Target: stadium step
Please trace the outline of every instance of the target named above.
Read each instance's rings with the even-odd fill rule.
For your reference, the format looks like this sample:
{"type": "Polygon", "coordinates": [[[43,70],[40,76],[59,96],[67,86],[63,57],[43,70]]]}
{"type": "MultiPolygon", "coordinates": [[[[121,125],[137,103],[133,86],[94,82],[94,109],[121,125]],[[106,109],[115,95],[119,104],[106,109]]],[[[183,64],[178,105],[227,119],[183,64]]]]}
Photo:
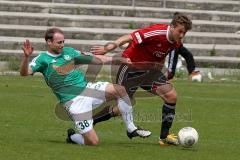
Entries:
{"type": "MultiPolygon", "coordinates": [[[[194,55],[199,56],[229,56],[229,57],[233,56],[240,57],[240,45],[232,45],[214,44],[184,44],[194,55]]],[[[45,50],[46,48],[44,38],[20,37],[1,37],[0,35],[0,47],[1,49],[20,50],[22,44],[25,39],[30,39],[33,44],[35,50],[45,50]]],[[[103,45],[110,41],[100,40],[82,40],[66,39],[66,46],[70,46],[78,49],[84,51],[89,51],[92,45],[94,45],[98,44],[103,45]]],[[[121,50],[117,50],[117,52],[121,52],[121,50]]]]}
{"type": "MultiPolygon", "coordinates": [[[[63,27],[61,28],[64,32],[65,36],[65,38],[69,39],[73,39],[100,40],[114,40],[123,35],[131,33],[134,30],[126,29],[102,28],[90,28],[68,27],[63,27]]],[[[184,39],[184,43],[203,44],[229,44],[240,45],[240,35],[236,33],[222,33],[200,32],[189,32],[184,39]]],[[[2,36],[13,37],[17,37],[19,36],[24,37],[28,37],[43,38],[46,30],[46,29],[50,27],[44,26],[39,26],[17,25],[10,25],[0,24],[0,35],[2,36]]]]}
{"type": "Polygon", "coordinates": [[[239,68],[240,66],[240,58],[234,57],[221,57],[211,56],[213,57],[205,56],[195,56],[194,59],[195,57],[196,66],[199,66],[207,68],[215,67],[222,68],[239,68]]]}
{"type": "MultiPolygon", "coordinates": [[[[86,4],[108,5],[132,6],[144,6],[148,7],[169,8],[187,9],[198,10],[211,10],[226,11],[230,11],[239,12],[240,8],[240,4],[239,1],[235,0],[230,0],[226,1],[222,0],[175,0],[147,0],[149,1],[143,0],[123,0],[119,1],[113,0],[80,0],[82,1],[76,0],[25,0],[25,1],[32,2],[40,2],[61,3],[86,4]],[[133,5],[133,1],[135,2],[133,5]]],[[[12,0],[19,4],[25,2],[21,0],[20,0],[12,0]]]]}
{"type": "MultiPolygon", "coordinates": [[[[195,61],[197,66],[206,67],[204,68],[209,68],[215,66],[213,67],[224,68],[239,68],[240,66],[240,58],[232,57],[215,56],[209,57],[211,56],[194,56],[195,61]]],[[[9,56],[9,55],[13,56],[22,57],[20,56],[24,53],[23,52],[22,50],[12,50],[2,49],[0,50],[0,54],[1,56],[5,55],[9,56]]],[[[35,51],[34,52],[33,57],[39,55],[37,54],[41,52],[39,50],[35,51]]]]}
{"type": "Polygon", "coordinates": [[[78,4],[54,3],[30,2],[24,2],[20,3],[16,6],[16,1],[0,1],[0,11],[17,12],[21,12],[44,13],[62,14],[81,15],[93,15],[108,16],[131,17],[141,17],[164,18],[168,19],[173,17],[174,12],[181,12],[190,15],[192,19],[199,20],[204,20],[225,21],[231,21],[240,22],[240,17],[238,12],[214,11],[199,10],[183,9],[164,8],[142,7],[121,6],[105,5],[100,5],[78,4]]]}
{"type": "MultiPolygon", "coordinates": [[[[142,28],[142,27],[157,23],[168,23],[172,20],[170,19],[144,18],[136,17],[124,17],[102,16],[75,15],[50,14],[46,13],[29,13],[21,12],[21,14],[18,12],[0,12],[0,22],[3,24],[29,25],[44,26],[49,26],[72,27],[78,27],[101,28],[118,28],[131,29],[142,28]]],[[[197,20],[193,20],[193,27],[192,31],[197,32],[220,32],[224,31],[226,33],[234,33],[239,31],[240,22],[213,21],[197,20]]]]}

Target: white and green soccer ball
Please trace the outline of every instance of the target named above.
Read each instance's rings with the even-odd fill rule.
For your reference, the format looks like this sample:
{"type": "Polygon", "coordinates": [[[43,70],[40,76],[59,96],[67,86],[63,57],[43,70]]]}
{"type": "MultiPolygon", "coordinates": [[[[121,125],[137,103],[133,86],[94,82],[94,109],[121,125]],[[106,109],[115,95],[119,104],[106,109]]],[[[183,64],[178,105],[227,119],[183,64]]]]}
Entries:
{"type": "Polygon", "coordinates": [[[184,147],[191,147],[195,145],[198,141],[199,136],[197,131],[194,128],[190,127],[185,127],[179,130],[181,131],[178,132],[178,136],[179,144],[184,147]]]}

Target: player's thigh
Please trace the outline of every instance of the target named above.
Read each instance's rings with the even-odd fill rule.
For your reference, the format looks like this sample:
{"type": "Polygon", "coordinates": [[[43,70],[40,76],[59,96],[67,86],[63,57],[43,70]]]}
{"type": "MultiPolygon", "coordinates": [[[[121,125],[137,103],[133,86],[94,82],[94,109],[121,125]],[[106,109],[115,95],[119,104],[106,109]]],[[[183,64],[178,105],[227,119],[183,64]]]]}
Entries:
{"type": "Polygon", "coordinates": [[[116,83],[120,85],[124,86],[130,98],[132,98],[134,93],[135,93],[138,88],[143,82],[143,81],[147,79],[148,77],[146,76],[148,71],[144,70],[140,70],[133,68],[131,68],[126,65],[121,65],[118,71],[118,73],[116,79],[116,83]]]}
{"type": "Polygon", "coordinates": [[[82,134],[83,134],[93,129],[93,121],[92,116],[93,118],[93,113],[94,107],[97,107],[101,105],[104,101],[104,100],[92,97],[89,97],[80,95],[76,97],[69,102],[66,103],[66,109],[70,117],[74,123],[75,124],[75,128],[82,134]]]}
{"type": "Polygon", "coordinates": [[[157,95],[161,97],[164,97],[164,95],[174,92],[175,92],[175,90],[173,86],[170,82],[168,82],[164,74],[160,71],[155,70],[151,70],[148,74],[148,76],[149,78],[144,81],[140,87],[147,91],[153,94],[157,95]]]}
{"type": "Polygon", "coordinates": [[[116,84],[108,84],[105,91],[106,99],[108,101],[116,99],[120,97],[123,97],[127,95],[127,93],[124,86],[123,86],[116,84]]]}
{"type": "Polygon", "coordinates": [[[109,83],[110,82],[98,81],[100,82],[93,83],[89,82],[86,87],[84,91],[81,94],[82,96],[95,98],[100,99],[106,100],[105,99],[105,92],[106,88],[109,83]]]}

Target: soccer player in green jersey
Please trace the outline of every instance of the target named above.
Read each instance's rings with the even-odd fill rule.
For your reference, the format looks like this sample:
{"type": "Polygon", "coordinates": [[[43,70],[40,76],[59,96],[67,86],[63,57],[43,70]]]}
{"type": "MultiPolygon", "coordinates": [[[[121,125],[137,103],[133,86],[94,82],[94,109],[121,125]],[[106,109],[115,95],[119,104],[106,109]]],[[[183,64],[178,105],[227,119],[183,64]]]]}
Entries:
{"type": "Polygon", "coordinates": [[[33,52],[33,48],[29,40],[25,41],[22,48],[24,52],[20,68],[20,72],[21,76],[33,75],[36,71],[42,73],[47,84],[52,90],[68,113],[79,133],[77,133],[72,129],[68,129],[68,134],[67,141],[73,143],[89,145],[97,145],[99,141],[98,137],[93,127],[92,111],[103,103],[112,100],[116,100],[127,129],[127,134],[129,138],[136,137],[148,137],[152,133],[134,125],[132,113],[132,105],[124,87],[106,82],[88,83],[85,79],[85,75],[78,69],[76,69],[76,65],[83,64],[131,63],[128,59],[119,57],[118,59],[101,55],[92,55],[90,54],[86,55],[75,49],[68,47],[64,47],[64,33],[58,28],[51,28],[46,31],[45,36],[46,43],[48,47],[47,51],[42,52],[29,63],[29,58],[33,52]]]}

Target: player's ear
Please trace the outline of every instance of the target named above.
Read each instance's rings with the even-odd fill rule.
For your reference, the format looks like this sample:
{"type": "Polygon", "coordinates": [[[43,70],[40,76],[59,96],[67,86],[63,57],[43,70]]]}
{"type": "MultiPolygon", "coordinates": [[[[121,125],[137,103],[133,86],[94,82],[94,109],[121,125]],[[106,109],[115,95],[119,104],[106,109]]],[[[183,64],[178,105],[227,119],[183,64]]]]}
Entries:
{"type": "Polygon", "coordinates": [[[170,30],[174,30],[175,26],[174,28],[174,25],[171,24],[170,26],[170,30]]]}
{"type": "Polygon", "coordinates": [[[46,41],[47,45],[49,45],[53,42],[49,39],[46,41]]]}

